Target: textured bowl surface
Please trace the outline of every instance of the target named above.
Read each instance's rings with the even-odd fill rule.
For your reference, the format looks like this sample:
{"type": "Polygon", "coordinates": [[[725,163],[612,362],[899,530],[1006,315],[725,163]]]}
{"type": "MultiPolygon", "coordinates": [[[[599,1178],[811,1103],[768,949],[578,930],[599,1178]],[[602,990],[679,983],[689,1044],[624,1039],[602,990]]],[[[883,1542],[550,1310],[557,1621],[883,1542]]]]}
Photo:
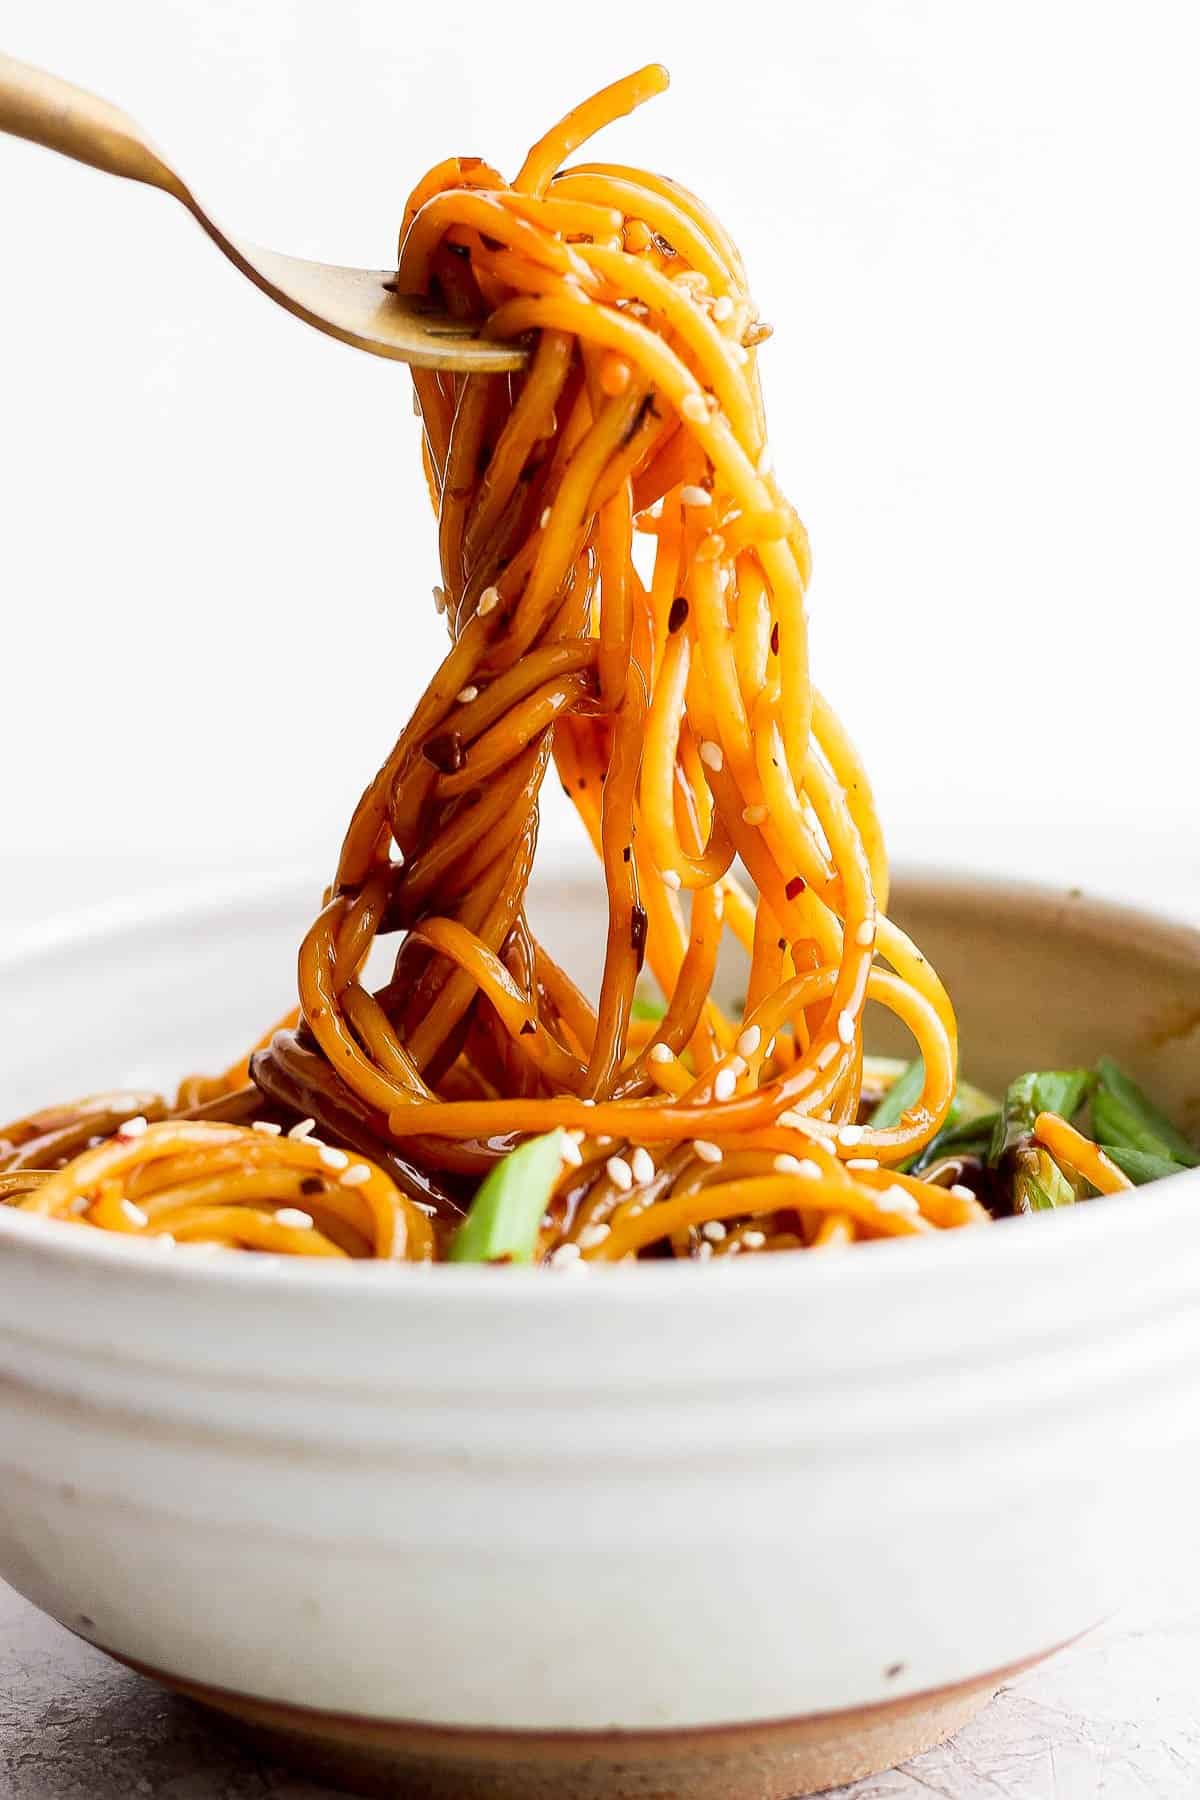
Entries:
{"type": "MultiPolygon", "coordinates": [[[[922,1696],[967,1688],[1076,1635],[1122,1599],[1147,1552],[1171,1553],[1173,1518],[1195,1502],[1184,1479],[1200,1426],[1200,1172],[1134,1195],[931,1241],[878,1243],[841,1255],[607,1269],[576,1279],[524,1270],[334,1268],[267,1258],[183,1257],[0,1211],[0,1574],[76,1632],[178,1681],[261,1701],[285,1734],[297,1709],[426,1733],[678,1733],[884,1708],[902,1719],[922,1696]]],[[[959,1009],[968,1074],[989,1085],[1027,1066],[1117,1054],[1194,1130],[1200,1122],[1200,935],[1160,920],[1060,894],[941,876],[900,881],[894,910],[946,977],[959,1009]]],[[[294,884],[42,936],[0,967],[6,1026],[0,1081],[8,1111],[89,1088],[222,1064],[288,1003],[296,942],[314,893],[294,884]]],[[[541,891],[534,923],[585,976],[601,938],[596,887],[570,876],[541,891]]]]}

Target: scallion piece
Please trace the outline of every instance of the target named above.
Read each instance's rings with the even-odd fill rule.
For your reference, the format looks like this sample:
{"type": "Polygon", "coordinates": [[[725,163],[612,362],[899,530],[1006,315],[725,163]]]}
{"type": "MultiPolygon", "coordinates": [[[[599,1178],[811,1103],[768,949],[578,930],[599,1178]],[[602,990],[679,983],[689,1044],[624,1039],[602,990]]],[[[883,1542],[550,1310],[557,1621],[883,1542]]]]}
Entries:
{"type": "Polygon", "coordinates": [[[1092,1120],[1097,1141],[1191,1168],[1200,1163],[1200,1154],[1110,1057],[1101,1057],[1097,1064],[1097,1086],[1092,1096],[1092,1120]]]}
{"type": "Polygon", "coordinates": [[[532,1262],[539,1228],[563,1167],[562,1144],[564,1132],[557,1130],[524,1142],[491,1169],[477,1191],[467,1215],[449,1247],[450,1262],[532,1262]]]}
{"type": "Polygon", "coordinates": [[[1011,1083],[1006,1093],[991,1139],[987,1161],[994,1167],[998,1166],[1003,1156],[1032,1135],[1034,1122],[1039,1113],[1050,1112],[1070,1121],[1086,1099],[1095,1082],[1095,1077],[1087,1068],[1062,1071],[1048,1070],[1025,1073],[1011,1083]]]}
{"type": "Polygon", "coordinates": [[[1187,1165],[1157,1153],[1131,1148],[1125,1145],[1107,1143],[1099,1146],[1107,1157],[1136,1185],[1143,1185],[1184,1171],[1187,1165]]]}
{"type": "Polygon", "coordinates": [[[1046,1150],[1039,1148],[1026,1148],[1017,1152],[1014,1182],[1014,1212],[1021,1213],[1054,1209],[1075,1204],[1079,1196],[1067,1176],[1046,1150]]]}

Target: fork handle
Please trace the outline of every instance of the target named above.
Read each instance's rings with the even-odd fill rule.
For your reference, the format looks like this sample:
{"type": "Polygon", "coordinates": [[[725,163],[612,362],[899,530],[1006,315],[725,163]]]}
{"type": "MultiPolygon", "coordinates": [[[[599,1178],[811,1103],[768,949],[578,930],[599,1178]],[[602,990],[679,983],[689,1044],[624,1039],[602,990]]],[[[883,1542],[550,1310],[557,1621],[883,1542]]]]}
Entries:
{"type": "Polygon", "coordinates": [[[112,174],[158,187],[191,206],[191,197],[180,180],[132,119],[110,103],[47,72],[0,53],[0,131],[26,139],[112,174]]]}

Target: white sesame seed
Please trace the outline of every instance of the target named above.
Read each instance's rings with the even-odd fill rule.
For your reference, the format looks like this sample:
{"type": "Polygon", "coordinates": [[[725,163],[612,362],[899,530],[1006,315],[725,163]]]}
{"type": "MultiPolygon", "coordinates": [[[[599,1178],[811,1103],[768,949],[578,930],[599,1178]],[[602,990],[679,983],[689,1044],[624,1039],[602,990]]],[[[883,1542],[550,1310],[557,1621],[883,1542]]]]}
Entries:
{"type": "Polygon", "coordinates": [[[728,1256],[734,1256],[740,1253],[742,1248],[741,1242],[735,1239],[728,1244],[725,1254],[728,1256]]]}
{"type": "Polygon", "coordinates": [[[579,1232],[578,1243],[581,1248],[588,1248],[595,1247],[606,1240],[611,1234],[611,1226],[606,1223],[600,1222],[586,1226],[579,1232]]]}
{"type": "Polygon", "coordinates": [[[714,1243],[723,1241],[727,1235],[727,1229],[724,1223],[715,1219],[706,1222],[701,1228],[703,1237],[714,1243]]]}
{"type": "Polygon", "coordinates": [[[628,1162],[621,1155],[614,1155],[608,1158],[605,1166],[608,1177],[620,1191],[628,1191],[633,1185],[633,1174],[628,1162]]]}
{"type": "Polygon", "coordinates": [[[483,590],[479,600],[477,610],[480,617],[488,616],[500,604],[500,597],[498,589],[494,586],[489,586],[483,590]]]}
{"type": "Polygon", "coordinates": [[[300,1209],[291,1207],[278,1208],[274,1216],[276,1223],[287,1228],[302,1230],[313,1229],[313,1220],[310,1214],[300,1209]]]}
{"type": "Polygon", "coordinates": [[[724,754],[720,745],[710,740],[702,740],[699,749],[700,758],[706,767],[718,772],[724,768],[724,754]]]}
{"type": "Polygon", "coordinates": [[[711,1259],[714,1253],[712,1243],[707,1241],[702,1241],[698,1246],[696,1252],[697,1259],[702,1260],[706,1260],[711,1259]]]}
{"type": "Polygon", "coordinates": [[[976,1197],[972,1189],[961,1184],[952,1184],[949,1189],[949,1193],[953,1196],[961,1200],[975,1200],[976,1197]]]}
{"type": "Polygon", "coordinates": [[[845,1147],[852,1147],[860,1142],[865,1134],[865,1127],[857,1124],[848,1124],[839,1128],[836,1134],[839,1144],[845,1147]]]}
{"type": "Polygon", "coordinates": [[[714,1079],[713,1092],[716,1100],[723,1101],[730,1099],[736,1091],[736,1076],[731,1068],[725,1067],[718,1070],[714,1079]]]}
{"type": "Polygon", "coordinates": [[[601,1135],[596,1137],[595,1141],[598,1147],[606,1147],[612,1144],[616,1140],[610,1135],[601,1135]]]}
{"type": "Polygon", "coordinates": [[[339,1178],[339,1184],[349,1188],[361,1186],[369,1182],[371,1177],[371,1170],[366,1164],[358,1163],[346,1170],[339,1178]]]}
{"type": "Polygon", "coordinates": [[[799,1175],[802,1170],[801,1160],[788,1153],[782,1153],[775,1156],[773,1163],[774,1171],[780,1174],[799,1175]]]}
{"type": "Polygon", "coordinates": [[[720,1147],[707,1140],[696,1139],[693,1144],[694,1153],[703,1161],[712,1164],[720,1163],[723,1159],[723,1153],[720,1147]]]}
{"type": "Polygon", "coordinates": [[[865,918],[858,926],[855,933],[855,941],[858,946],[868,948],[874,944],[876,936],[876,927],[873,919],[865,918]]]}
{"type": "Polygon", "coordinates": [[[897,1213],[911,1216],[919,1214],[919,1206],[914,1196],[905,1189],[897,1185],[887,1189],[874,1196],[874,1203],[879,1211],[897,1213]]]}
{"type": "Polygon", "coordinates": [[[757,1025],[749,1026],[741,1033],[736,1042],[736,1048],[739,1054],[744,1057],[750,1057],[758,1050],[761,1039],[761,1028],[757,1025]]]}
{"type": "Polygon", "coordinates": [[[844,1166],[849,1170],[877,1170],[879,1166],[878,1159],[870,1157],[848,1158],[844,1166]]]}
{"type": "Polygon", "coordinates": [[[742,821],[751,826],[759,826],[766,822],[769,816],[767,806],[755,804],[747,806],[742,810],[742,821]]]}
{"type": "Polygon", "coordinates": [[[148,1128],[148,1121],[143,1115],[135,1115],[121,1123],[118,1129],[117,1136],[123,1139],[132,1139],[144,1135],[148,1128]]]}
{"type": "Polygon", "coordinates": [[[630,1166],[634,1180],[640,1185],[653,1181],[656,1172],[654,1161],[647,1149],[641,1145],[634,1148],[630,1160],[630,1166]]]}
{"type": "Polygon", "coordinates": [[[718,322],[724,322],[731,317],[734,309],[733,300],[727,295],[721,295],[715,300],[712,310],[713,318],[718,322]]]}
{"type": "Polygon", "coordinates": [[[70,1214],[77,1217],[88,1211],[93,1202],[91,1195],[81,1194],[72,1199],[69,1209],[70,1214]]]}
{"type": "Polygon", "coordinates": [[[774,1056],[777,1045],[776,1037],[772,1036],[766,1047],[764,1054],[764,1059],[769,1059],[774,1056]]]}
{"type": "Polygon", "coordinates": [[[540,528],[545,529],[548,525],[552,515],[552,508],[548,506],[543,509],[540,518],[540,528]]]}
{"type": "Polygon", "coordinates": [[[837,1043],[830,1042],[824,1045],[818,1053],[816,1060],[818,1069],[825,1069],[841,1054],[837,1043]]]}
{"type": "Polygon", "coordinates": [[[677,871],[669,868],[662,871],[661,878],[664,885],[672,891],[679,891],[682,886],[681,878],[677,871]]]}
{"type": "Polygon", "coordinates": [[[649,1060],[657,1064],[663,1065],[673,1062],[675,1058],[673,1052],[668,1044],[660,1041],[653,1044],[649,1052],[649,1060]]]}
{"type": "Polygon", "coordinates": [[[315,1119],[310,1117],[302,1120],[288,1130],[287,1136],[293,1140],[301,1140],[307,1138],[315,1128],[315,1119]]]}
{"type": "Polygon", "coordinates": [[[268,1136],[280,1136],[282,1128],[280,1124],[266,1120],[257,1120],[252,1122],[252,1129],[260,1134],[268,1136]]]}
{"type": "Polygon", "coordinates": [[[706,423],[708,419],[708,409],[703,397],[696,393],[688,393],[680,404],[680,413],[683,418],[696,423],[706,423]]]}
{"type": "Polygon", "coordinates": [[[843,1044],[847,1046],[852,1045],[855,1038],[856,1026],[853,1014],[847,1010],[843,1010],[838,1014],[837,1025],[838,1037],[843,1044]]]}
{"type": "Polygon", "coordinates": [[[796,1173],[806,1179],[813,1180],[822,1178],[823,1172],[820,1165],[809,1158],[804,1158],[799,1161],[796,1173]]]}
{"type": "Polygon", "coordinates": [[[123,1198],[120,1203],[121,1210],[125,1218],[136,1227],[145,1227],[148,1223],[148,1215],[139,1207],[129,1200],[123,1198]]]}
{"type": "Polygon", "coordinates": [[[739,343],[731,346],[731,352],[736,363],[743,366],[747,364],[749,360],[749,353],[745,346],[739,343]]]}
{"type": "Polygon", "coordinates": [[[327,1168],[337,1171],[345,1170],[350,1160],[346,1153],[334,1147],[322,1144],[319,1150],[319,1160],[327,1168]]]}
{"type": "Polygon", "coordinates": [[[757,460],[756,471],[759,476],[764,478],[772,472],[774,465],[774,460],[772,452],[768,447],[764,447],[757,460]]]}
{"type": "Polygon", "coordinates": [[[789,1108],[779,1114],[776,1123],[789,1128],[807,1130],[810,1122],[797,1108],[789,1108]]]}
{"type": "Polygon", "coordinates": [[[567,1242],[558,1246],[551,1254],[549,1260],[550,1265],[557,1268],[563,1268],[579,1261],[581,1254],[580,1245],[574,1242],[567,1242]]]}
{"type": "Polygon", "coordinates": [[[560,1142],[560,1156],[562,1161],[570,1167],[580,1167],[582,1163],[582,1155],[578,1143],[570,1135],[565,1135],[560,1142]]]}
{"type": "Polygon", "coordinates": [[[712,505],[712,496],[707,490],[697,484],[685,484],[680,488],[679,495],[681,503],[684,507],[695,508],[705,508],[712,505]]]}
{"type": "Polygon", "coordinates": [[[473,684],[468,684],[459,691],[456,697],[457,701],[462,704],[468,704],[476,699],[479,693],[479,688],[473,684]]]}
{"type": "Polygon", "coordinates": [[[448,603],[446,591],[442,586],[435,585],[432,591],[435,608],[439,615],[444,614],[448,603]]]}
{"type": "Polygon", "coordinates": [[[760,1230],[752,1229],[744,1231],[741,1236],[741,1244],[746,1248],[755,1249],[763,1247],[766,1242],[766,1235],[760,1230]]]}
{"type": "Polygon", "coordinates": [[[585,1097],[580,1102],[583,1106],[594,1107],[597,1103],[594,1097],[585,1097]]]}

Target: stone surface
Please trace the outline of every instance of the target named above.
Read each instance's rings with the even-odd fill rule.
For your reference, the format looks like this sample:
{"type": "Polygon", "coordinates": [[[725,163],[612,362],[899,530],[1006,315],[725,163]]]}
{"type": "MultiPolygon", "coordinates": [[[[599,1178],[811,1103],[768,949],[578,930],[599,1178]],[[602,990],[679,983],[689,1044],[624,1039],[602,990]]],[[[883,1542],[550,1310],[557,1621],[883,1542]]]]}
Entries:
{"type": "MultiPolygon", "coordinates": [[[[1152,1623],[1132,1612],[1005,1688],[990,1708],[950,1743],[899,1769],[839,1791],[831,1800],[1103,1800],[1195,1800],[1200,1787],[1200,1613],[1192,1600],[1186,1609],[1165,1617],[1159,1603],[1152,1623]]],[[[10,1590],[0,1585],[0,1797],[7,1800],[326,1800],[331,1792],[239,1748],[198,1708],[167,1696],[38,1614],[10,1590]]]]}

